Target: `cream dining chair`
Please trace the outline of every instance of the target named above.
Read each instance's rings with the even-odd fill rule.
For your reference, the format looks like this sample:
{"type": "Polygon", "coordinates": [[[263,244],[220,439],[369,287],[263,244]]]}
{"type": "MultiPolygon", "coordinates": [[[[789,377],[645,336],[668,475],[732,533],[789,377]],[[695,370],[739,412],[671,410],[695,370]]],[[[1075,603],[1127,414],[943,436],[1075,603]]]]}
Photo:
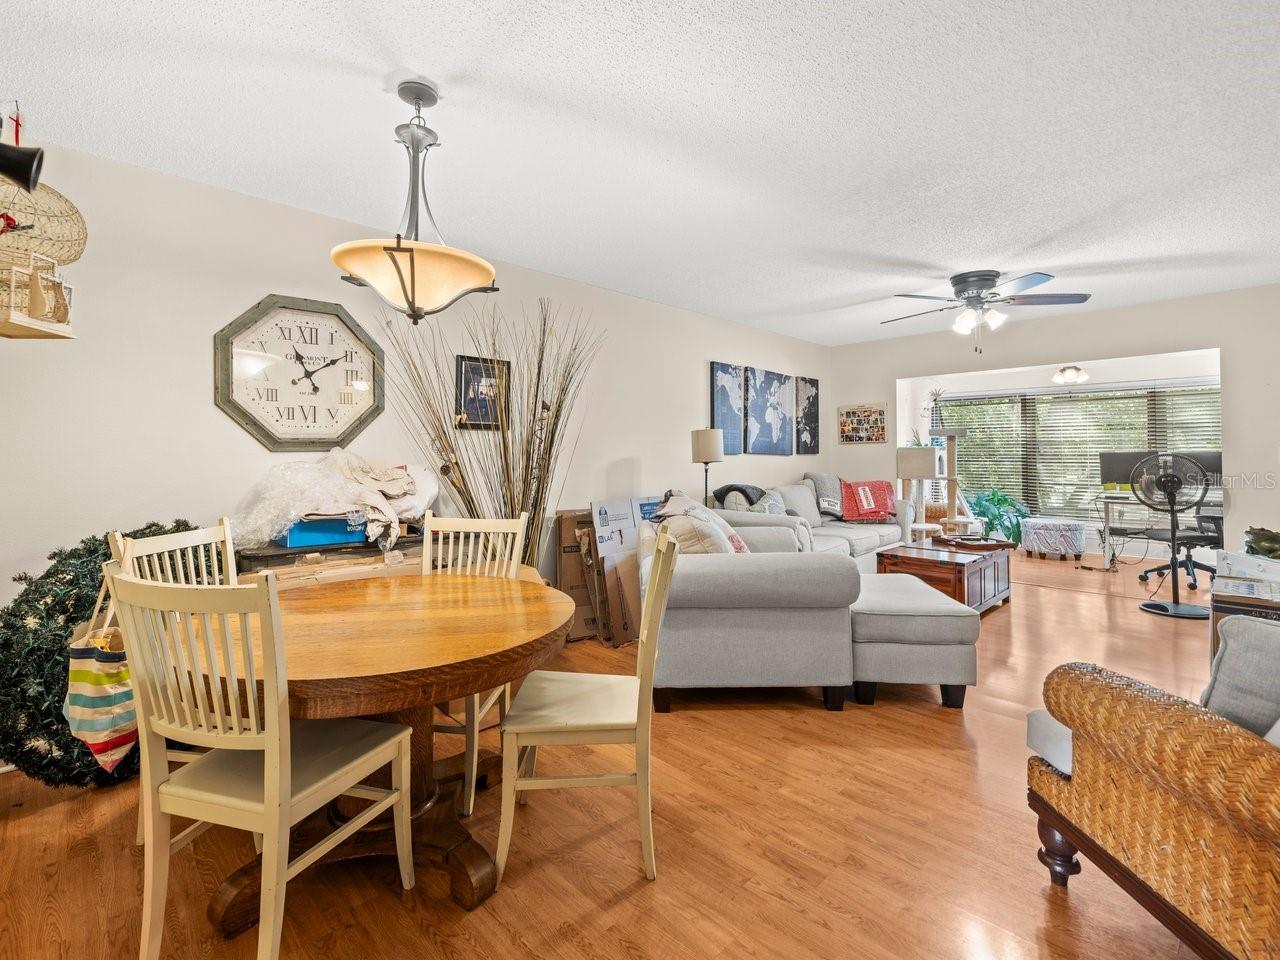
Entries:
{"type": "Polygon", "coordinates": [[[257,575],[236,586],[196,586],[153,583],[123,574],[115,560],[104,567],[119,616],[135,690],[146,814],[141,960],[157,960],[161,949],[169,862],[171,816],[218,824],[263,834],[258,960],[274,960],[279,953],[286,882],[388,808],[392,808],[401,883],[408,890],[414,885],[409,783],[410,727],[357,719],[289,721],[287,679],[274,574],[257,575]],[[290,827],[340,795],[373,802],[310,849],[289,861],[290,827]],[[164,738],[208,749],[171,772],[164,738]],[[374,788],[360,781],[389,764],[391,789],[374,788]]]}
{"type": "MultiPolygon", "coordinates": [[[[514,520],[441,518],[428,511],[424,516],[423,550],[422,561],[424,574],[445,575],[467,574],[515,579],[519,572],[528,517],[527,511],[514,520]]],[[[433,723],[433,731],[465,735],[463,815],[470,816],[473,812],[478,768],[479,734],[484,718],[497,703],[501,717],[510,703],[510,685],[464,698],[464,723],[433,723]]]]}
{"type": "Polygon", "coordinates": [[[645,877],[656,879],[656,862],[653,843],[650,779],[650,737],[654,664],[672,575],[679,550],[676,540],[660,529],[651,568],[641,619],[635,676],[536,671],[527,676],[502,722],[503,764],[501,819],[496,854],[496,871],[500,884],[508,854],[517,799],[523,804],[525,791],[586,786],[636,786],[645,877]],[[551,776],[534,775],[539,746],[597,744],[632,743],[636,746],[634,772],[551,776]]]}
{"type": "MultiPolygon", "coordinates": [[[[234,549],[229,519],[222,517],[215,526],[194,530],[143,538],[128,538],[117,532],[109,533],[107,538],[112,557],[126,573],[144,580],[164,583],[202,585],[237,585],[234,549]]],[[[200,755],[204,751],[175,750],[167,751],[168,761],[183,764],[200,755]]],[[[143,808],[145,791],[140,794],[135,843],[140,846],[143,842],[145,812],[143,808]]],[[[190,830],[185,832],[173,841],[175,851],[194,835],[190,830]]],[[[255,835],[255,848],[261,851],[260,836],[255,835]]]]}

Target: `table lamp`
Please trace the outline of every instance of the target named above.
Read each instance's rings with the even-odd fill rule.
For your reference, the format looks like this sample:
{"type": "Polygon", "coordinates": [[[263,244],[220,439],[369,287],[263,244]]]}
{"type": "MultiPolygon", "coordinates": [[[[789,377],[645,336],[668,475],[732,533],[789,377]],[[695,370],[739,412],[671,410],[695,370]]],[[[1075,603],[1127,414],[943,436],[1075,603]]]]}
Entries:
{"type": "Polygon", "coordinates": [[[693,430],[691,434],[692,460],[696,463],[702,463],[704,467],[704,505],[710,505],[709,482],[709,464],[715,462],[722,462],[724,458],[723,431],[717,428],[693,430]]]}
{"type": "Polygon", "coordinates": [[[930,446],[919,447],[898,447],[896,453],[896,473],[899,480],[915,482],[912,498],[916,508],[917,524],[925,524],[924,499],[924,481],[936,479],[944,476],[945,464],[945,452],[942,448],[930,446]]]}

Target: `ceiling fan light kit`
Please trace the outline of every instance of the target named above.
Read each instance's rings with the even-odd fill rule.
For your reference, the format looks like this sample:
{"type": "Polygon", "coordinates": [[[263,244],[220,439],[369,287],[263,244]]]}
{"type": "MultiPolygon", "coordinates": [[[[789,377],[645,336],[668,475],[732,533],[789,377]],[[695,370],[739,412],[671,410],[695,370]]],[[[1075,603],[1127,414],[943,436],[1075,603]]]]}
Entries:
{"type": "Polygon", "coordinates": [[[384,239],[357,240],[341,244],[331,250],[331,260],[343,273],[343,280],[369,288],[393,309],[409,317],[415,325],[424,317],[438,313],[469,294],[496,291],[494,267],[478,255],[447,245],[432,215],[425,191],[425,164],[429,151],[441,144],[436,133],[425,124],[420,112],[435,105],[440,99],[436,85],[424,80],[407,80],[398,85],[398,96],[416,110],[410,121],[396,126],[396,139],[404,146],[409,162],[409,183],[404,214],[394,240],[384,239]],[[438,243],[420,238],[428,225],[438,243]]]}
{"type": "Polygon", "coordinates": [[[975,352],[981,353],[981,328],[985,325],[991,332],[999,329],[1008,319],[1007,314],[995,306],[1041,306],[1085,303],[1090,294],[1039,294],[1023,295],[1023,291],[1052,280],[1052,275],[1040,272],[1023,275],[1001,282],[999,270],[978,270],[955,274],[950,279],[954,297],[916,294],[898,294],[899,297],[943,302],[948,305],[880,322],[884,325],[916,317],[959,310],[952,328],[958,335],[975,335],[975,352]]]}

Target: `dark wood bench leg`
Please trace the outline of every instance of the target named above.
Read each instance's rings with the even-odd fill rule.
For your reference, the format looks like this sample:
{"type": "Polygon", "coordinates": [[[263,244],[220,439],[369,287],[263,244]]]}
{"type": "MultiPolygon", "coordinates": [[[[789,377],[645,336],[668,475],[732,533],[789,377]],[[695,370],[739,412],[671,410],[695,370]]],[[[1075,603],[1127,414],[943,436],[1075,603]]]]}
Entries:
{"type": "Polygon", "coordinates": [[[670,713],[672,704],[672,692],[671,688],[653,688],[652,693],[654,711],[658,713],[670,713]]]}
{"type": "Polygon", "coordinates": [[[1077,848],[1061,833],[1042,818],[1038,822],[1038,834],[1043,846],[1038,852],[1038,859],[1050,870],[1052,884],[1066,888],[1070,877],[1081,872],[1081,864],[1076,858],[1077,848]]]}
{"type": "Polygon", "coordinates": [[[842,711],[846,699],[848,688],[843,686],[824,686],[822,689],[823,701],[825,708],[830,711],[842,711]]]}
{"type": "Polygon", "coordinates": [[[855,681],[853,685],[854,696],[855,702],[861,705],[874,705],[876,697],[877,685],[875,682],[855,681]]]}
{"type": "Polygon", "coordinates": [[[944,684],[940,686],[942,703],[945,707],[958,709],[963,708],[967,687],[966,685],[954,685],[944,684]]]}

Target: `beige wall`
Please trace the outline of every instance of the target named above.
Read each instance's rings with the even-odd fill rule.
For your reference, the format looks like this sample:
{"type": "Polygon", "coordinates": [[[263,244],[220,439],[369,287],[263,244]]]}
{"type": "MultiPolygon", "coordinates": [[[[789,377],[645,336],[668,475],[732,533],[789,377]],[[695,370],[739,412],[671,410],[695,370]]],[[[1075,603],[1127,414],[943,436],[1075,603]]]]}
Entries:
{"type": "MultiPolygon", "coordinates": [[[[1075,313],[1035,322],[1012,322],[984,339],[984,354],[973,354],[971,341],[948,332],[847,346],[837,350],[831,380],[842,385],[823,399],[832,406],[865,401],[884,402],[889,414],[888,437],[897,437],[896,381],[900,378],[930,377],[942,374],[1088,361],[1218,347],[1222,388],[1224,474],[1259,478],[1264,486],[1242,487],[1226,492],[1228,543],[1238,543],[1248,525],[1280,526],[1280,491],[1274,484],[1280,469],[1280,284],[1118,309],[1075,313]]],[[[831,465],[846,478],[892,477],[895,447],[892,441],[883,445],[832,447],[831,465]]]]}
{"type": "MultiPolygon", "coordinates": [[[[380,319],[370,294],[340,282],[327,257],[331,246],[369,229],[58,148],[48,149],[45,181],[66,193],[87,216],[89,250],[67,273],[76,287],[75,342],[0,341],[0,410],[5,411],[0,471],[0,603],[16,594],[11,575],[44,568],[46,552],[91,532],[181,516],[200,523],[232,511],[245,490],[270,464],[299,455],[268,453],[212,404],[212,334],[268,292],[342,302],[372,331],[380,319]]],[[[793,479],[808,469],[834,469],[847,477],[892,477],[894,444],[853,449],[834,444],[836,405],[879,400],[890,410],[889,436],[896,436],[895,383],[898,378],[1220,347],[1223,390],[1224,466],[1228,473],[1275,474],[1280,468],[1280,383],[1280,285],[1008,326],[989,338],[982,357],[949,332],[830,349],[505,264],[498,264],[502,292],[493,298],[513,314],[545,295],[564,307],[581,309],[607,337],[586,392],[581,437],[560,505],[580,506],[595,498],[700,486],[702,468],[689,462],[689,430],[707,424],[709,360],[750,363],[821,379],[822,455],[815,457],[738,457],[713,468],[713,483],[740,479],[765,484],[793,479]]],[[[1251,522],[1280,527],[1280,491],[1243,489],[1228,494],[1228,529],[1234,538],[1251,522]]],[[[414,456],[390,410],[351,445],[357,453],[398,463],[414,456]]]]}
{"type": "MultiPolygon", "coordinates": [[[[0,471],[3,533],[0,537],[0,603],[15,595],[14,572],[43,570],[47,552],[92,532],[181,516],[200,523],[232,511],[244,492],[271,464],[300,454],[270,454],[213,405],[212,334],[269,292],[342,302],[373,333],[382,316],[371,294],[341,282],[327,255],[335,243],[371,233],[367,228],[58,148],[48,148],[44,180],[70,197],[86,217],[90,238],[85,257],[66,271],[75,288],[75,341],[0,341],[0,410],[5,411],[0,471]]],[[[593,498],[659,491],[674,485],[700,491],[703,468],[690,462],[689,430],[708,425],[710,359],[749,363],[824,379],[825,348],[514,266],[497,264],[501,292],[492,298],[513,315],[546,296],[566,309],[580,309],[607,338],[586,390],[581,436],[561,500],[563,506],[584,506],[593,498]]],[[[713,483],[733,477],[769,482],[793,479],[818,457],[754,457],[713,468],[713,483]]],[[[397,463],[415,456],[390,409],[351,445],[356,453],[397,463]]],[[[828,415],[824,435],[835,431],[828,415]]],[[[626,257],[622,249],[600,255],[626,257]]]]}

